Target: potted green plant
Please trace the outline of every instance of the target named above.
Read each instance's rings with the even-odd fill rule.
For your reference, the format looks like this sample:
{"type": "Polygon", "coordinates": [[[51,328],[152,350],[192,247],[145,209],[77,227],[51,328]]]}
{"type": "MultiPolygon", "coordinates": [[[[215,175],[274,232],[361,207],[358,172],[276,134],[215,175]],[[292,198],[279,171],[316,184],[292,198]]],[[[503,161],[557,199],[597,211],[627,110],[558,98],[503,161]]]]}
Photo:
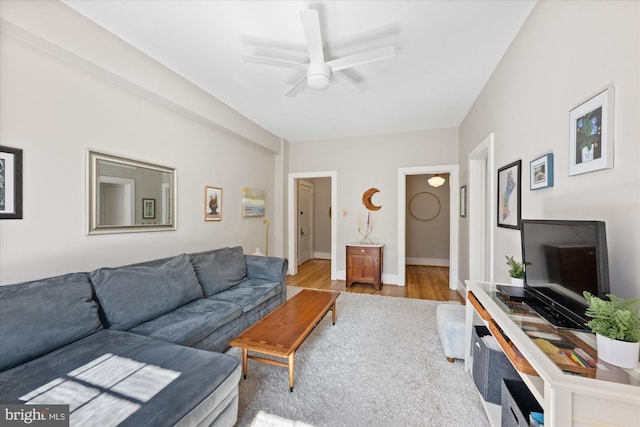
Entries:
{"type": "Polygon", "coordinates": [[[588,307],[585,313],[591,320],[585,324],[596,334],[596,341],[599,359],[617,366],[630,369],[637,368],[640,352],[640,315],[637,308],[640,304],[640,299],[625,300],[612,294],[607,294],[609,301],[604,300],[585,291],[583,295],[587,301],[588,307]]]}
{"type": "Polygon", "coordinates": [[[511,280],[512,285],[517,286],[523,286],[524,284],[525,268],[523,263],[517,261],[511,256],[505,256],[507,261],[506,263],[509,268],[509,273],[511,280]]]}

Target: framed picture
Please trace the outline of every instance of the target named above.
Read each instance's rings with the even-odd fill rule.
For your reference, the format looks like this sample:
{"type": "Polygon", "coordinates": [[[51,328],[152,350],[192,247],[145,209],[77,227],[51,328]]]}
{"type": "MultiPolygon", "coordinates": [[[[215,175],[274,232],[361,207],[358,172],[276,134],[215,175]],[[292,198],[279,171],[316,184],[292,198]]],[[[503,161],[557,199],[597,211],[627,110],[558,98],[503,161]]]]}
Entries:
{"type": "Polygon", "coordinates": [[[569,176],[575,175],[613,167],[614,91],[612,86],[584,102],[570,111],[569,176]]]}
{"type": "Polygon", "coordinates": [[[205,190],[204,211],[205,213],[204,217],[205,221],[221,221],[222,215],[222,189],[220,188],[210,186],[206,186],[205,190]]]}
{"type": "Polygon", "coordinates": [[[521,160],[519,160],[498,169],[498,208],[497,225],[500,227],[515,229],[520,229],[521,215],[521,160]]]}
{"type": "Polygon", "coordinates": [[[548,187],[553,187],[554,181],[554,173],[553,154],[549,153],[538,158],[530,162],[530,190],[535,190],[548,187]]]}
{"type": "Polygon", "coordinates": [[[467,215],[467,186],[465,185],[460,188],[460,217],[466,217],[467,215]]]}
{"type": "Polygon", "coordinates": [[[22,175],[23,171],[22,166],[22,150],[4,146],[0,146],[0,219],[22,219],[22,175]]]}
{"type": "Polygon", "coordinates": [[[142,201],[142,218],[145,219],[154,219],[156,215],[155,212],[155,199],[147,198],[143,198],[142,201]]]}
{"type": "Polygon", "coordinates": [[[247,188],[242,188],[242,217],[258,217],[265,216],[266,196],[266,191],[264,190],[247,188]]]}

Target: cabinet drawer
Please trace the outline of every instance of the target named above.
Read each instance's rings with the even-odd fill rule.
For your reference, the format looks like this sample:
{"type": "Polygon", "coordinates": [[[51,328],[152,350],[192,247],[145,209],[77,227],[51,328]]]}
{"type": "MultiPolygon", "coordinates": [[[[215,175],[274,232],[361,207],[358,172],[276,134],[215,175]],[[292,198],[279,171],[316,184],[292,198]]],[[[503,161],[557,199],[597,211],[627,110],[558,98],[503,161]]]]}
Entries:
{"type": "Polygon", "coordinates": [[[376,247],[365,247],[351,246],[347,246],[347,255],[357,255],[372,256],[376,256],[380,253],[380,249],[376,247]]]}

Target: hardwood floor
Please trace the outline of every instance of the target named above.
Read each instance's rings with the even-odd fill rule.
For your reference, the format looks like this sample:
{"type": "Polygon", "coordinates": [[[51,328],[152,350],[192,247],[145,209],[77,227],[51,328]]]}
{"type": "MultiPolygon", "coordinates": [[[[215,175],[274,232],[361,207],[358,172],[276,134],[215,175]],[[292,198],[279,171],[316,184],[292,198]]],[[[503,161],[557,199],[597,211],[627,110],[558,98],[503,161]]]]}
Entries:
{"type": "Polygon", "coordinates": [[[302,264],[298,269],[298,274],[294,276],[287,276],[287,284],[291,286],[348,292],[374,294],[397,297],[434,300],[439,301],[456,301],[464,303],[462,296],[456,291],[449,290],[448,277],[449,271],[448,267],[418,266],[406,266],[406,286],[399,286],[385,283],[380,291],[376,291],[372,285],[356,283],[347,289],[345,281],[330,280],[330,260],[315,259],[302,264]]]}

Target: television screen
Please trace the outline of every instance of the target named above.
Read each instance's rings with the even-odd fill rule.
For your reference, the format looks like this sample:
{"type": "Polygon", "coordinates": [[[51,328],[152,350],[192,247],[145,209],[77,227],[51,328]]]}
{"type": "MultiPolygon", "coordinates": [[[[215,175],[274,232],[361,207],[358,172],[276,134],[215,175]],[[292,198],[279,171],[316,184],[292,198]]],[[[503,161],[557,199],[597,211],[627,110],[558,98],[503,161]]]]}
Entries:
{"type": "Polygon", "coordinates": [[[583,324],[588,320],[584,314],[587,305],[582,292],[588,291],[605,299],[605,294],[609,292],[608,265],[605,226],[604,222],[596,221],[538,220],[522,220],[521,236],[522,240],[522,256],[525,263],[525,288],[546,304],[548,309],[570,318],[578,324],[583,324]]]}

